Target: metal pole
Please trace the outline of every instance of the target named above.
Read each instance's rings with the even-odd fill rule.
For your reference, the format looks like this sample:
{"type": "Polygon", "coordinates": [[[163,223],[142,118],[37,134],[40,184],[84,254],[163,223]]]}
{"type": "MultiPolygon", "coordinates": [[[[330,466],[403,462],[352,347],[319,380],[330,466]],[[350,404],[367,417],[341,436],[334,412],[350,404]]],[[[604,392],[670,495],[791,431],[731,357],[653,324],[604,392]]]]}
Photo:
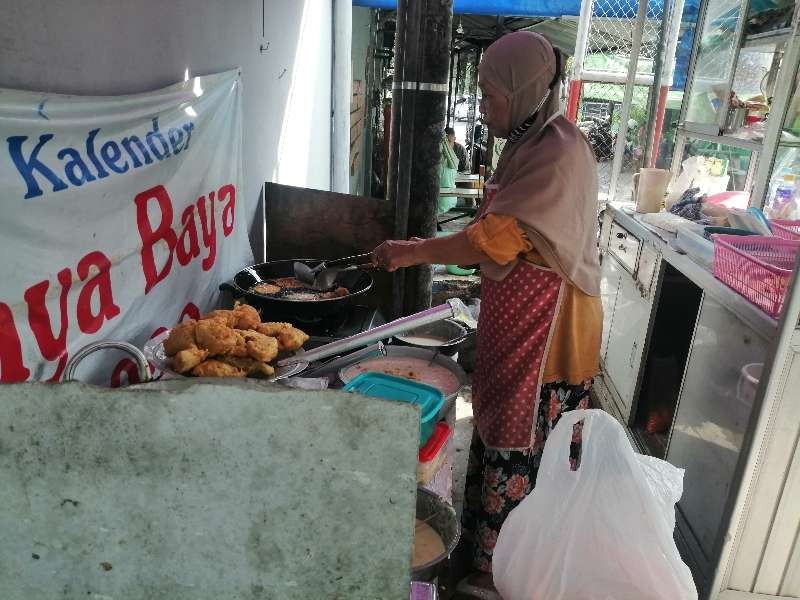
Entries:
{"type": "Polygon", "coordinates": [[[662,16],[654,67],[654,84],[651,88],[649,101],[647,134],[645,140],[645,154],[643,163],[646,167],[658,156],[658,150],[655,145],[660,137],[660,129],[663,125],[663,112],[661,87],[663,83],[666,63],[665,56],[666,42],[670,35],[671,29],[673,0],[664,0],[662,4],[662,16]]]}
{"type": "Polygon", "coordinates": [[[452,73],[453,75],[454,54],[451,49],[450,58],[448,80],[448,94],[447,101],[446,122],[446,126],[449,127],[451,126],[451,112],[452,100],[453,84],[453,80],[452,73]]]}
{"type": "MultiPolygon", "coordinates": [[[[449,72],[449,60],[452,32],[452,0],[425,0],[423,11],[420,22],[418,76],[416,80],[415,107],[413,126],[414,149],[411,176],[414,186],[414,198],[409,207],[408,220],[408,235],[412,237],[429,238],[436,235],[440,181],[441,143],[444,132],[449,72]]],[[[432,283],[432,266],[426,265],[406,270],[405,296],[403,314],[412,314],[429,307],[431,303],[432,283]]]]}
{"type": "Polygon", "coordinates": [[[348,193],[350,184],[349,171],[350,143],[350,105],[352,93],[352,72],[351,55],[352,33],[352,5],[350,0],[333,0],[333,22],[332,26],[333,44],[332,79],[331,83],[333,111],[331,123],[331,140],[330,189],[335,192],[348,193]]]}
{"type": "Polygon", "coordinates": [[[624,152],[628,125],[627,123],[633,98],[634,84],[645,21],[646,17],[648,0],[639,0],[638,11],[633,32],[633,37],[629,61],[628,74],[620,115],[620,123],[618,131],[614,158],[612,168],[612,177],[609,188],[609,200],[614,200],[616,195],[616,188],[624,157],[624,152]]]}
{"type": "Polygon", "coordinates": [[[588,41],[594,2],[591,0],[582,0],[579,20],[577,28],[577,35],[573,66],[573,70],[572,81],[580,81],[583,77],[583,66],[588,46],[588,41]]]}
{"type": "Polygon", "coordinates": [[[375,51],[377,47],[377,11],[372,9],[370,21],[368,53],[367,55],[365,95],[365,111],[364,120],[365,124],[364,137],[364,171],[362,182],[364,196],[372,196],[373,154],[373,144],[376,131],[375,126],[377,121],[375,117],[380,109],[380,104],[376,105],[376,80],[380,81],[376,76],[376,66],[378,62],[375,56],[375,51]]]}
{"type": "Polygon", "coordinates": [[[482,137],[476,140],[474,136],[477,117],[477,92],[478,88],[477,83],[477,70],[482,54],[482,48],[478,47],[475,52],[475,73],[470,91],[472,99],[472,117],[469,122],[470,130],[472,137],[472,145],[471,145],[469,158],[470,164],[474,164],[475,153],[479,146],[482,139],[482,137]]]}
{"type": "MultiPolygon", "coordinates": [[[[440,148],[445,119],[449,50],[452,31],[452,0],[398,0],[392,108],[387,197],[395,206],[395,237],[402,240],[412,236],[432,238],[436,230],[436,209],[438,205],[440,148]],[[410,202],[412,181],[414,185],[414,203],[410,202]]],[[[431,291],[431,270],[428,266],[396,271],[393,288],[393,317],[416,312],[430,305],[431,291]]]]}

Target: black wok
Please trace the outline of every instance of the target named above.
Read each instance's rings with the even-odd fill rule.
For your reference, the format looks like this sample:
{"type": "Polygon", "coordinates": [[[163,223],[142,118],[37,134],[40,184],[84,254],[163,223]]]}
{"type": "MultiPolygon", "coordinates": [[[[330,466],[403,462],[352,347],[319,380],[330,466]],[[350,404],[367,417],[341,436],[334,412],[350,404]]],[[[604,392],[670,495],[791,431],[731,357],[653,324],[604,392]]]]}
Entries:
{"type": "Polygon", "coordinates": [[[367,292],[373,286],[373,278],[368,272],[361,270],[345,271],[338,274],[335,285],[347,288],[351,292],[346,296],[324,299],[301,301],[258,294],[248,291],[255,285],[268,280],[285,277],[294,277],[294,262],[301,262],[312,268],[321,262],[320,260],[304,259],[289,259],[269,262],[253,265],[238,272],[231,282],[220,284],[220,290],[230,292],[236,300],[242,300],[254,307],[263,311],[264,317],[274,321],[275,317],[271,315],[284,315],[309,320],[327,316],[337,312],[354,298],[367,292]]]}

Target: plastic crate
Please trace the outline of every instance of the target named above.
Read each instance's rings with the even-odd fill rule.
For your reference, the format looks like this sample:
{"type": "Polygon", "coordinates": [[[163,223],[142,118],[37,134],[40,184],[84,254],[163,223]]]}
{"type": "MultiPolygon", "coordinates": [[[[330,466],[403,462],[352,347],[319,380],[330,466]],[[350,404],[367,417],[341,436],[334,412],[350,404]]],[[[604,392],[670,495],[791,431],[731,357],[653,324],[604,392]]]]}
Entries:
{"type": "Polygon", "coordinates": [[[789,240],[771,236],[749,236],[713,235],[715,249],[714,272],[715,277],[736,291],[773,318],[777,318],[782,310],[788,285],[800,246],[800,240],[789,240]]]}
{"type": "Polygon", "coordinates": [[[800,221],[794,220],[772,220],[770,223],[774,235],[779,238],[791,240],[800,240],[800,221]]]}

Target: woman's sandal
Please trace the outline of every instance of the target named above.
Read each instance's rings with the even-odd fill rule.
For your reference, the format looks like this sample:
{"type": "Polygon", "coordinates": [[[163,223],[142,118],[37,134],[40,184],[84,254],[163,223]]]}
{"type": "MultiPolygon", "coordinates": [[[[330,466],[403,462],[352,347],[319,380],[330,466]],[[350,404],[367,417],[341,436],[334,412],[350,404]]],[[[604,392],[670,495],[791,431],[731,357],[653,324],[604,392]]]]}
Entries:
{"type": "Polygon", "coordinates": [[[477,574],[473,573],[460,581],[457,586],[456,591],[457,594],[482,600],[502,600],[502,598],[496,590],[491,582],[491,575],[487,573],[481,573],[477,574]],[[488,582],[476,581],[483,578],[480,576],[487,576],[488,582]]]}

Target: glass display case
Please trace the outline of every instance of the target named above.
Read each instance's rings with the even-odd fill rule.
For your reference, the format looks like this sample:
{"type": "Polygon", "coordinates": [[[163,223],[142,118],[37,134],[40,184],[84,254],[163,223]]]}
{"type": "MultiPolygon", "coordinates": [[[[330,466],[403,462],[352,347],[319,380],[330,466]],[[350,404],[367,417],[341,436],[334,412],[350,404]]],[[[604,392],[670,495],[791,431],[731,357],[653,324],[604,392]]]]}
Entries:
{"type": "Polygon", "coordinates": [[[730,189],[751,193],[751,205],[771,208],[773,204],[783,202],[791,195],[788,190],[797,182],[800,203],[800,95],[798,91],[798,63],[800,59],[800,39],[797,32],[798,11],[794,0],[705,0],[701,7],[701,19],[679,126],[678,151],[674,157],[673,170],[678,172],[684,159],[697,154],[729,160],[731,179],[730,189]]]}

